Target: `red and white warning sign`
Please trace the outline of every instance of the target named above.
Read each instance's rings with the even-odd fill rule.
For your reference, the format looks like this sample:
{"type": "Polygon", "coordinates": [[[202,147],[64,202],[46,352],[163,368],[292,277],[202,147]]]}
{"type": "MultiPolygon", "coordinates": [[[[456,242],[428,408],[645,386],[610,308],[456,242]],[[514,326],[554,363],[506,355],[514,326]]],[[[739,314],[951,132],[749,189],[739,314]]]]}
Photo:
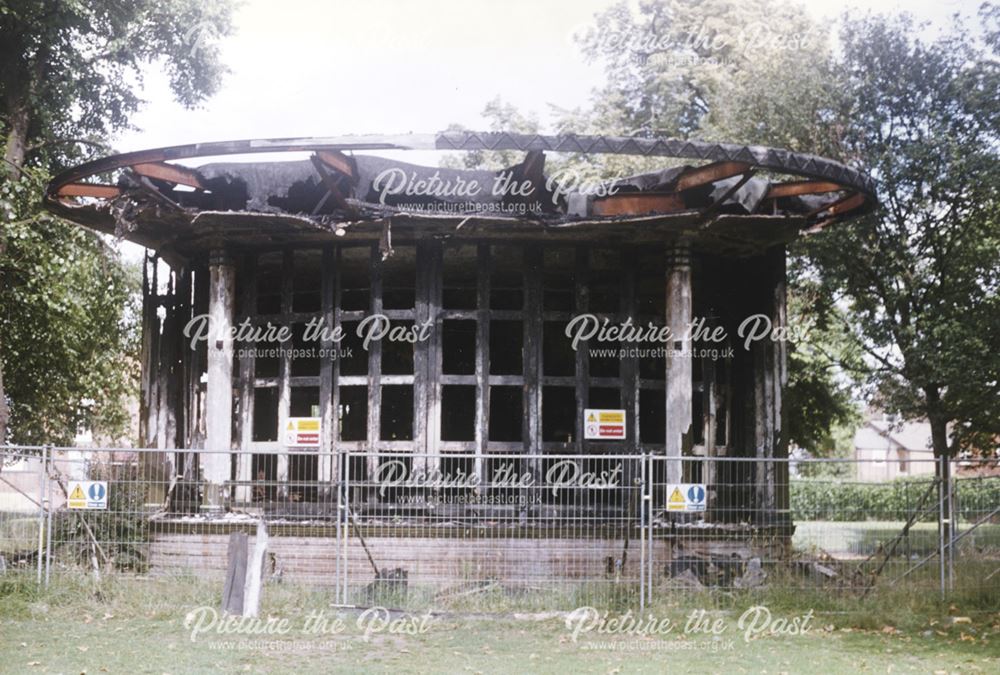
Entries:
{"type": "Polygon", "coordinates": [[[605,409],[584,409],[584,439],[589,440],[622,440],[626,439],[625,422],[625,410],[605,409]]]}
{"type": "Polygon", "coordinates": [[[288,419],[285,430],[284,441],[285,447],[320,447],[321,419],[317,417],[294,417],[288,419]]]}

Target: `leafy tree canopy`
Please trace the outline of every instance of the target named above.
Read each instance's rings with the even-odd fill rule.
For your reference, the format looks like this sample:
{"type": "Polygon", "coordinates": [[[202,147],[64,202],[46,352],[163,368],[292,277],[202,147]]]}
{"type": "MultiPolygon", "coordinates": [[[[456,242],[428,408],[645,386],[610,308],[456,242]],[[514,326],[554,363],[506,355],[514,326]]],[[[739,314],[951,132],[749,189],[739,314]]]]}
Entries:
{"type": "MultiPolygon", "coordinates": [[[[790,313],[824,326],[791,353],[788,404],[792,414],[791,440],[809,448],[822,445],[824,430],[849,419],[853,412],[845,378],[854,377],[869,401],[909,417],[931,421],[936,453],[994,449],[1000,436],[1000,308],[997,293],[1000,270],[1000,156],[999,8],[988,2],[979,9],[977,30],[970,30],[961,17],[939,38],[924,39],[925,28],[906,16],[844,16],[837,49],[827,43],[828,27],[812,21],[801,7],[769,0],[647,0],[637,7],[623,1],[597,16],[591,29],[579,36],[584,55],[605,64],[608,79],[586,110],[564,111],[556,125],[563,132],[689,137],[778,146],[837,158],[870,173],[879,182],[879,208],[868,217],[830,228],[791,247],[790,313]]],[[[649,160],[609,157],[569,159],[597,175],[613,176],[651,168],[649,160]]]]}
{"type": "Polygon", "coordinates": [[[90,416],[98,429],[113,437],[127,429],[126,396],[135,393],[137,316],[134,305],[138,284],[136,271],[124,263],[112,241],[44,214],[41,208],[42,190],[51,173],[106,149],[110,135],[127,128],[140,105],[144,73],[155,67],[166,74],[176,99],[192,107],[217,90],[225,70],[218,59],[218,39],[230,31],[231,3],[203,3],[192,0],[128,1],[22,0],[0,2],[0,125],[4,151],[0,175],[0,441],[69,443],[81,419],[90,416]]]}

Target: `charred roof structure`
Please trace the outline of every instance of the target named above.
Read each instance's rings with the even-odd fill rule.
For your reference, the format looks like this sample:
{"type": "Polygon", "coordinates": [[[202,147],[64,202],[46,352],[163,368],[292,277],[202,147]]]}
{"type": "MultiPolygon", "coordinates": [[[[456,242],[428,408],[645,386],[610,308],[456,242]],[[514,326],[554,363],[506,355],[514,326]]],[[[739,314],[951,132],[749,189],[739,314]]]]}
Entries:
{"type": "Polygon", "coordinates": [[[871,180],[854,170],[824,158],[762,147],[654,139],[593,136],[550,136],[491,133],[445,132],[433,136],[357,137],[244,141],[198,144],[129,153],[89,162],[57,176],[49,188],[49,206],[58,214],[101,231],[116,234],[180,260],[205,252],[227,238],[245,245],[317,244],[334,236],[362,237],[381,230],[384,223],[422,235],[456,235],[456,225],[463,224],[464,236],[594,239],[613,237],[654,241],[672,234],[692,233],[697,247],[749,254],[791,240],[801,231],[860,213],[874,204],[871,180]],[[494,188],[498,172],[423,167],[355,153],[368,150],[524,150],[525,160],[508,170],[512,181],[534,180],[535,192],[528,197],[494,188]],[[561,185],[560,176],[544,176],[545,152],[576,155],[615,154],[698,162],[697,166],[677,166],[580,190],[575,180],[561,185]],[[193,170],[175,162],[213,156],[296,151],[312,153],[306,161],[205,164],[193,170]],[[87,179],[119,173],[117,184],[101,184],[87,179]],[[473,195],[466,187],[473,181],[481,188],[473,195]],[[76,198],[93,198],[85,204],[74,203],[76,198]]]}
{"type": "MultiPolygon", "coordinates": [[[[709,486],[709,519],[780,524],[788,521],[787,465],[753,461],[788,456],[781,395],[786,381],[786,342],[766,338],[744,344],[745,320],[754,315],[779,332],[785,328],[785,245],[800,235],[865,212],[875,204],[871,179],[837,162],[778,149],[665,139],[446,132],[433,135],[242,141],[191,145],[129,153],[88,162],[53,179],[46,200],[53,214],[145,246],[141,435],[147,447],[213,449],[199,462],[181,452],[164,456],[170,476],[181,472],[199,488],[194,501],[215,509],[234,504],[293,504],[302,509],[322,501],[323,487],[341,479],[362,482],[378,470],[380,454],[411,456],[413,470],[490,476],[500,456],[523,455],[528,473],[544,474],[547,455],[589,456],[592,469],[610,452],[665,456],[663,482],[701,482],[709,486]],[[567,172],[546,173],[546,152],[554,159],[605,153],[664,159],[662,170],[586,185],[567,172]],[[418,166],[386,158],[384,151],[523,151],[523,161],[500,172],[418,166]],[[599,326],[669,327],[672,339],[643,351],[624,338],[572,340],[580,316],[592,316],[599,326]],[[623,410],[625,430],[618,440],[589,440],[584,431],[586,409],[623,410]],[[301,417],[319,420],[313,449],[288,456],[284,429],[301,417]],[[249,329],[288,326],[290,350],[249,349],[249,329]],[[320,351],[308,350],[308,322],[317,318],[344,333],[319,337],[320,351]],[[365,340],[375,317],[405,329],[394,339],[365,340]],[[211,339],[192,342],[191,324],[206,315],[215,327],[211,339]],[[203,158],[258,154],[257,161],[205,163],[203,158]],[[745,458],[746,462],[685,464],[694,457],[745,458]],[[305,159],[267,162],[267,153],[299,152],[305,159]],[[724,329],[722,341],[705,338],[714,327],[724,329]]],[[[553,500],[535,508],[557,517],[590,506],[553,500]]],[[[360,499],[375,503],[385,495],[372,490],[360,499]]]]}

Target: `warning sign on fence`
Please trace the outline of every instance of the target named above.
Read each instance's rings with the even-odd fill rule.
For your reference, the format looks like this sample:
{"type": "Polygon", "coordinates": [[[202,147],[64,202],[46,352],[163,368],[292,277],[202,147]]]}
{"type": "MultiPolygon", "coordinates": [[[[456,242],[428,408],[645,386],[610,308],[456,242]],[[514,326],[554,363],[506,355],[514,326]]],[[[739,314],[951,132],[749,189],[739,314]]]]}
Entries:
{"type": "Polygon", "coordinates": [[[285,431],[284,442],[285,447],[320,447],[321,419],[317,417],[294,417],[288,419],[285,431]]]}
{"type": "Polygon", "coordinates": [[[695,512],[702,512],[706,510],[707,494],[705,484],[680,483],[682,484],[667,484],[667,503],[666,507],[668,511],[695,512]]]}
{"type": "Polygon", "coordinates": [[[69,509],[84,509],[107,510],[108,486],[107,481],[70,481],[67,486],[68,498],[67,505],[69,509]]]}
{"type": "Polygon", "coordinates": [[[625,410],[607,409],[584,409],[584,439],[589,440],[622,440],[626,439],[625,422],[625,410]]]}

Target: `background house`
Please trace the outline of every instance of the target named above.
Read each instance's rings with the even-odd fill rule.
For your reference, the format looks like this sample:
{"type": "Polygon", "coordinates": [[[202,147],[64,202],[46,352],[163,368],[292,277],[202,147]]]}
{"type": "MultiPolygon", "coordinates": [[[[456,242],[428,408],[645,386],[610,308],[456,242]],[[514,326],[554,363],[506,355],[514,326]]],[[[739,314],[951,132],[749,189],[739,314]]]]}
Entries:
{"type": "Polygon", "coordinates": [[[857,478],[862,481],[883,481],[903,477],[933,475],[935,471],[931,446],[931,430],[928,421],[899,422],[889,415],[879,415],[865,421],[857,430],[854,437],[854,455],[857,460],[857,478]]]}

